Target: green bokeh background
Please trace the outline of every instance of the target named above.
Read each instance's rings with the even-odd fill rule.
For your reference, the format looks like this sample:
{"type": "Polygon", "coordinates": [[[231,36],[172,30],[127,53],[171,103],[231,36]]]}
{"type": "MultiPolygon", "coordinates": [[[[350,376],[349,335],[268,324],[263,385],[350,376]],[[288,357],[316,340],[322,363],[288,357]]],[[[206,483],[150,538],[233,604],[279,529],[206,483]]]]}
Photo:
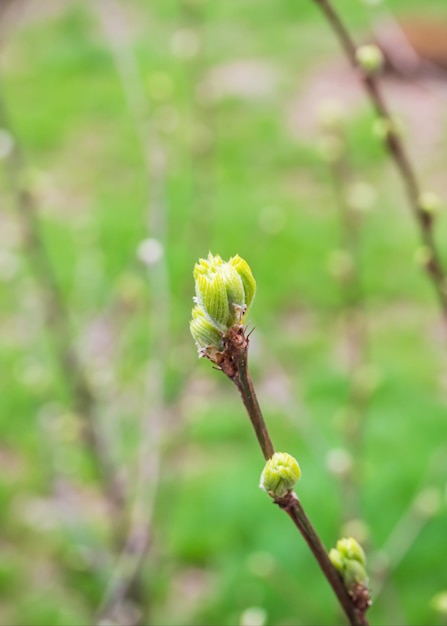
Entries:
{"type": "MultiPolygon", "coordinates": [[[[193,263],[211,250],[225,258],[238,253],[250,263],[259,287],[249,320],[255,328],[250,355],[254,381],[276,448],[294,454],[303,469],[297,493],[328,549],[344,531],[344,489],[339,477],[328,471],[328,452],[346,446],[342,415],[349,396],[341,290],[327,263],[332,251],[340,247],[340,224],[327,167],[320,157],[318,135],[302,137],[289,131],[288,110],[321,66],[344,62],[332,34],[312,1],[220,0],[186,3],[178,0],[122,1],[114,24],[122,26],[139,71],[136,84],[142,88],[143,140],[151,158],[159,144],[166,158],[165,177],[149,176],[111,46],[100,18],[111,9],[107,2],[29,2],[1,27],[1,94],[26,156],[26,183],[36,199],[43,237],[70,313],[73,339],[97,396],[101,423],[131,491],[136,480],[141,418],[154,419],[151,395],[145,392],[149,360],[164,377],[160,454],[161,468],[148,553],[142,571],[146,604],[143,622],[158,625],[237,625],[251,606],[264,610],[266,625],[344,624],[332,593],[294,527],[257,487],[263,461],[235,388],[207,362],[198,360],[188,329],[193,291],[193,263]],[[240,62],[249,60],[274,77],[273,86],[247,95],[239,88],[210,99],[208,78],[218,68],[235,73],[240,62]],[[164,250],[170,293],[162,292],[161,260],[147,270],[136,253],[143,239],[160,237],[159,217],[166,219],[164,250]],[[169,319],[157,319],[157,311],[169,296],[169,319]],[[197,56],[188,56],[188,42],[202,42],[197,56]],[[167,347],[159,340],[167,321],[167,347]]],[[[368,354],[380,381],[363,418],[363,441],[357,450],[359,515],[366,527],[365,547],[371,563],[371,624],[444,624],[430,603],[435,594],[447,588],[446,549],[446,355],[439,312],[430,285],[413,260],[419,237],[406,205],[401,185],[371,129],[373,117],[366,103],[349,111],[349,153],[355,177],[374,186],[376,205],[362,220],[360,264],[368,329],[368,354]],[[381,568],[388,562],[388,578],[376,600],[381,568]]],[[[0,219],[0,624],[91,624],[115,566],[109,539],[109,515],[80,439],[78,426],[43,318],[42,296],[21,237],[8,160],[0,161],[1,208],[0,219]]],[[[345,0],[336,4],[361,41],[383,11],[345,0]]],[[[438,130],[444,145],[436,159],[414,154],[424,185],[440,192],[446,154],[445,127],[438,130]]],[[[421,11],[420,0],[390,0],[384,8],[398,13],[421,11]]],[[[423,2],[424,15],[445,16],[445,0],[423,2]]],[[[447,238],[445,215],[441,212],[437,234],[442,251],[447,238]]]]}

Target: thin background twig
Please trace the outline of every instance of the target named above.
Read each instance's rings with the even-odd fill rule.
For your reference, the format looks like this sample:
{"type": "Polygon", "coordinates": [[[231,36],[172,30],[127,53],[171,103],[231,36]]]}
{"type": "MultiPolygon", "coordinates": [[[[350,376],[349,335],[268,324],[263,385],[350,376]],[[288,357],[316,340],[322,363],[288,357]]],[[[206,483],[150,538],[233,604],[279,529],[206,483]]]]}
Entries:
{"type": "Polygon", "coordinates": [[[120,531],[116,526],[125,501],[123,486],[119,480],[115,463],[111,455],[97,419],[97,402],[74,344],[73,334],[70,323],[68,306],[56,276],[42,232],[42,228],[35,199],[27,184],[27,168],[23,149],[18,136],[15,132],[3,96],[3,89],[0,84],[0,126],[10,134],[13,142],[12,150],[6,161],[8,172],[8,182],[12,192],[16,215],[21,227],[23,248],[41,295],[41,300],[46,330],[51,343],[61,378],[68,392],[72,406],[82,421],[84,440],[90,452],[106,496],[117,516],[114,522],[116,541],[119,541],[120,531]]]}
{"type": "MultiPolygon", "coordinates": [[[[162,423],[165,409],[164,393],[168,351],[170,296],[167,265],[165,259],[167,230],[165,186],[166,172],[166,155],[153,122],[149,121],[148,105],[137,62],[131,44],[127,19],[122,5],[114,0],[102,0],[96,4],[97,13],[117,70],[147,174],[149,202],[148,213],[148,231],[150,238],[142,243],[142,258],[144,262],[144,246],[149,245],[153,259],[147,259],[148,286],[153,297],[148,321],[149,343],[149,357],[146,379],[146,390],[142,415],[136,486],[128,535],[102,600],[98,613],[101,621],[113,615],[124,601],[133,583],[139,576],[149,547],[155,500],[160,476],[162,423]]],[[[145,617],[147,621],[149,591],[145,589],[145,617]]]]}
{"type": "Polygon", "coordinates": [[[312,0],[322,12],[340,43],[349,61],[358,74],[361,81],[377,115],[385,124],[385,133],[384,144],[402,180],[411,210],[419,230],[422,244],[428,253],[425,268],[434,288],[441,310],[443,323],[447,330],[447,286],[444,267],[434,235],[433,225],[434,221],[433,216],[425,208],[422,201],[422,191],[416,173],[405,146],[395,127],[395,122],[384,99],[376,77],[372,74],[364,71],[360,68],[356,57],[357,47],[333,3],[328,0],[312,0]]]}

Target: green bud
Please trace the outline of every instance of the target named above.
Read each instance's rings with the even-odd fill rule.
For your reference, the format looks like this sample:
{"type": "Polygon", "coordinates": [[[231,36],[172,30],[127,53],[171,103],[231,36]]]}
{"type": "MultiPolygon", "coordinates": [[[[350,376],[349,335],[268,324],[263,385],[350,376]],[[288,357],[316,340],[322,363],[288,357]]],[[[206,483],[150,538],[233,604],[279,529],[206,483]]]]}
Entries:
{"type": "Polygon", "coordinates": [[[365,45],[358,48],[356,52],[356,59],[359,66],[368,74],[374,74],[380,71],[383,66],[384,59],[381,51],[376,45],[365,45]]]}
{"type": "Polygon", "coordinates": [[[229,259],[229,264],[233,266],[239,275],[242,281],[245,297],[245,305],[248,309],[251,305],[255,295],[256,291],[256,283],[250,268],[246,261],[237,255],[229,259]]]}
{"type": "Polygon", "coordinates": [[[401,120],[395,117],[391,118],[378,118],[374,121],[372,129],[373,136],[378,138],[380,140],[384,141],[388,139],[393,136],[398,137],[402,135],[404,129],[403,124],[401,120]]]}
{"type": "Polygon", "coordinates": [[[338,550],[334,548],[332,548],[329,552],[328,556],[333,566],[341,573],[342,573],[344,564],[344,561],[342,556],[338,550]]]}
{"type": "Polygon", "coordinates": [[[292,490],[296,483],[301,478],[301,471],[298,463],[292,456],[287,453],[277,452],[267,462],[261,476],[260,487],[266,491],[272,498],[280,498],[285,496],[288,492],[292,490]]]}
{"type": "Polygon", "coordinates": [[[351,537],[352,538],[342,538],[337,542],[336,547],[344,559],[350,560],[354,560],[358,562],[364,566],[366,565],[366,559],[365,554],[361,546],[355,539],[351,537]]]}
{"type": "Polygon", "coordinates": [[[211,324],[200,307],[196,306],[192,312],[192,319],[190,323],[190,330],[198,349],[200,355],[206,354],[209,349],[219,351],[223,350],[223,342],[222,333],[211,324]]]}
{"type": "Polygon", "coordinates": [[[253,299],[256,287],[255,282],[248,264],[238,256],[233,257],[229,262],[224,262],[219,255],[213,256],[210,252],[208,258],[199,260],[194,269],[195,289],[196,295],[195,300],[212,326],[223,333],[236,324],[241,324],[248,308],[253,299]]]}
{"type": "Polygon", "coordinates": [[[344,566],[342,573],[343,580],[346,588],[349,590],[350,587],[359,585],[367,587],[368,585],[368,577],[364,565],[355,560],[349,560],[349,559],[345,561],[344,566]]]}
{"type": "Polygon", "coordinates": [[[440,198],[435,194],[431,192],[424,192],[419,195],[418,202],[421,210],[428,214],[432,215],[438,212],[441,206],[440,198]]]}
{"type": "Polygon", "coordinates": [[[335,569],[340,573],[346,588],[350,594],[357,592],[359,586],[364,587],[367,591],[368,583],[368,578],[366,570],[366,558],[363,550],[357,541],[352,538],[343,538],[338,541],[335,548],[331,549],[328,556],[335,569]]]}

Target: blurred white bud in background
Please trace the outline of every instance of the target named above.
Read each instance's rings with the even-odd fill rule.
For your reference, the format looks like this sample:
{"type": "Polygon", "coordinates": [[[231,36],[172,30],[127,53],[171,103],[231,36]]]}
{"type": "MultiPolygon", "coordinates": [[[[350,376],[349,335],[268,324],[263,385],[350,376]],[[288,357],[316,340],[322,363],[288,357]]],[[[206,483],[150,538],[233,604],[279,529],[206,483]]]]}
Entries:
{"type": "Polygon", "coordinates": [[[153,265],[160,261],[163,256],[164,252],[164,248],[159,240],[151,238],[149,238],[142,241],[139,245],[137,249],[137,256],[141,262],[149,266],[153,265]]]}
{"type": "Polygon", "coordinates": [[[239,622],[240,626],[264,626],[267,622],[267,613],[263,608],[259,607],[249,607],[242,612],[239,622]]]}

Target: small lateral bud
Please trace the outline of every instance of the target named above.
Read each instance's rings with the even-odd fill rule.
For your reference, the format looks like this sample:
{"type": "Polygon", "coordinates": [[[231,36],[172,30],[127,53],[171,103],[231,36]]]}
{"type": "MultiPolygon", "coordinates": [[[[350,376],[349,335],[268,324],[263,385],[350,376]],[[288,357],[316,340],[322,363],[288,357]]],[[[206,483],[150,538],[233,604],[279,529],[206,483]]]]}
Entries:
{"type": "Polygon", "coordinates": [[[440,199],[436,194],[428,191],[420,194],[418,200],[418,204],[421,211],[430,215],[433,215],[439,212],[441,204],[440,199]]]}
{"type": "Polygon", "coordinates": [[[383,55],[380,49],[374,45],[365,45],[358,48],[356,52],[356,59],[358,64],[367,75],[376,74],[382,69],[384,61],[383,55]]]}
{"type": "Polygon", "coordinates": [[[366,592],[366,596],[368,603],[368,576],[366,570],[366,559],[365,554],[359,543],[353,537],[340,539],[337,543],[335,548],[331,549],[328,556],[331,562],[342,578],[345,586],[348,592],[353,597],[358,595],[359,587],[363,587],[366,592]]]}
{"type": "Polygon", "coordinates": [[[298,463],[295,458],[287,453],[279,452],[273,455],[267,462],[261,476],[260,484],[260,488],[264,489],[272,498],[279,498],[284,497],[287,493],[291,491],[301,476],[301,471],[298,463]]]}
{"type": "Polygon", "coordinates": [[[373,135],[375,137],[382,141],[388,140],[392,137],[398,137],[402,135],[404,130],[402,120],[395,118],[391,119],[385,118],[379,118],[374,121],[372,129],[373,135]]]}

